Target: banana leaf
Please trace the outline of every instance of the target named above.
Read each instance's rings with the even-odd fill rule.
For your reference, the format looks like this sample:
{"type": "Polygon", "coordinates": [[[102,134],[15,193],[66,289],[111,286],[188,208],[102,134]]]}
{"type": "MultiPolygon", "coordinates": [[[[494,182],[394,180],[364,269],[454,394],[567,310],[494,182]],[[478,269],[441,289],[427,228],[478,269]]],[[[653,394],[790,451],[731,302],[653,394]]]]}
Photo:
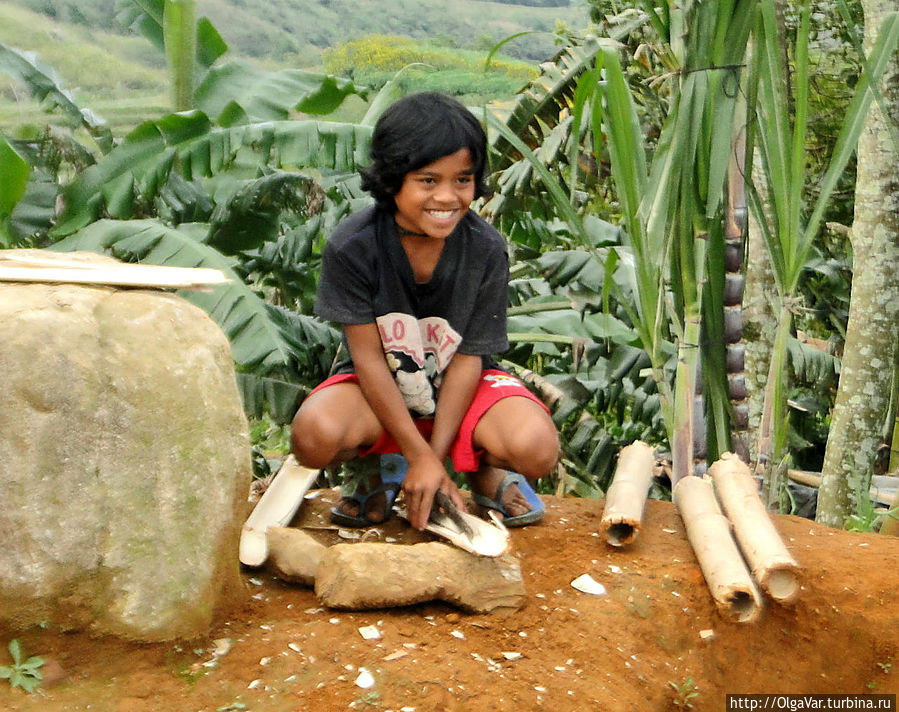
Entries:
{"type": "Polygon", "coordinates": [[[242,61],[233,61],[221,67],[210,69],[196,90],[194,97],[196,107],[214,119],[215,123],[227,127],[238,121],[245,123],[287,120],[293,111],[309,114],[322,115],[333,112],[349,95],[367,96],[367,90],[358,88],[349,80],[296,69],[286,69],[274,72],[263,70],[242,61]]]}
{"type": "MultiPolygon", "coordinates": [[[[116,0],[115,6],[116,20],[123,26],[146,38],[161,52],[165,52],[164,19],[166,0],[116,0]]],[[[196,24],[196,60],[204,67],[211,67],[214,62],[227,51],[228,47],[217,30],[207,18],[203,17],[196,24]]]]}
{"type": "Polygon", "coordinates": [[[72,127],[84,127],[94,139],[102,152],[108,152],[114,146],[111,131],[105,121],[89,109],[84,109],[79,106],[70,92],[63,87],[55,70],[43,64],[33,52],[23,52],[0,42],[0,71],[10,76],[28,90],[31,96],[42,103],[45,109],[49,112],[59,109],[68,120],[72,127]]]}
{"type": "Polygon", "coordinates": [[[10,144],[2,133],[0,133],[0,246],[8,247],[12,245],[12,240],[7,223],[15,207],[24,194],[28,184],[31,172],[31,168],[28,164],[10,144]]]}
{"type": "Polygon", "coordinates": [[[171,228],[155,220],[114,221],[101,220],[55,244],[51,249],[62,252],[84,250],[108,254],[123,260],[162,265],[190,267],[207,267],[220,270],[232,279],[230,283],[218,286],[209,292],[179,291],[181,296],[203,309],[219,324],[231,343],[233,358],[238,365],[264,373],[272,369],[290,367],[293,352],[268,306],[233,270],[233,262],[211,247],[203,243],[208,231],[207,225],[187,225],[171,228]]]}
{"type": "Polygon", "coordinates": [[[366,160],[371,131],[369,127],[332,122],[302,121],[270,122],[221,128],[215,128],[203,112],[195,111],[179,114],[172,114],[155,121],[147,121],[136,128],[111,152],[98,163],[79,174],[63,193],[63,211],[52,234],[57,237],[68,235],[96,220],[104,209],[115,218],[128,219],[138,214],[134,199],[152,200],[164,186],[170,174],[177,170],[187,181],[207,177],[233,168],[245,153],[255,156],[255,171],[261,162],[272,168],[290,169],[299,166],[333,172],[353,171],[366,160]]]}

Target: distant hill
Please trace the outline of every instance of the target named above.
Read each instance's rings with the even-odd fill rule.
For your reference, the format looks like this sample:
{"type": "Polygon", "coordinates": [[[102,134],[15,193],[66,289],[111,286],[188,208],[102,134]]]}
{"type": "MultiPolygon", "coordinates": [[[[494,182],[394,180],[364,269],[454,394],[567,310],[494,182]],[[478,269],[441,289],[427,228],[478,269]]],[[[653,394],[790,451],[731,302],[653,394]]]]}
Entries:
{"type": "MultiPolygon", "coordinates": [[[[323,50],[360,38],[377,34],[426,39],[432,53],[457,48],[460,59],[471,65],[474,49],[483,54],[504,37],[529,30],[539,32],[503,46],[503,54],[522,57],[533,65],[555,52],[552,34],[558,19],[579,30],[587,24],[584,8],[544,7],[475,0],[452,0],[451,12],[445,0],[198,0],[198,13],[209,17],[230,45],[229,58],[247,57],[270,68],[291,67],[321,69],[323,50]]],[[[115,128],[128,128],[147,116],[162,114],[170,103],[163,56],[144,39],[123,28],[115,19],[115,0],[0,0],[0,42],[36,54],[42,62],[58,73],[64,86],[73,91],[78,101],[100,113],[115,128]]],[[[436,61],[440,68],[413,88],[464,93],[473,103],[513,93],[525,80],[517,76],[484,78],[478,70],[461,77],[446,70],[451,66],[436,61]]],[[[41,110],[14,81],[0,72],[0,128],[42,123],[41,110]]],[[[335,118],[353,121],[364,113],[365,105],[352,99],[335,118]]],[[[353,76],[356,70],[334,67],[330,71],[353,76]]],[[[367,85],[376,77],[359,75],[356,79],[367,85]]],[[[536,3],[561,2],[557,0],[528,0],[536,3]]]]}
{"type": "MultiPolygon", "coordinates": [[[[558,19],[578,29],[587,23],[586,8],[566,0],[527,0],[492,2],[477,0],[301,0],[198,0],[198,13],[211,19],[236,54],[291,62],[300,66],[315,66],[322,49],[371,34],[403,35],[414,38],[439,37],[456,47],[481,49],[516,33],[527,31],[540,32],[509,43],[504,49],[509,55],[540,61],[553,52],[552,34],[558,19]]],[[[5,0],[0,5],[15,5],[33,10],[59,22],[81,26],[93,31],[125,34],[115,19],[115,0],[5,0]]]]}

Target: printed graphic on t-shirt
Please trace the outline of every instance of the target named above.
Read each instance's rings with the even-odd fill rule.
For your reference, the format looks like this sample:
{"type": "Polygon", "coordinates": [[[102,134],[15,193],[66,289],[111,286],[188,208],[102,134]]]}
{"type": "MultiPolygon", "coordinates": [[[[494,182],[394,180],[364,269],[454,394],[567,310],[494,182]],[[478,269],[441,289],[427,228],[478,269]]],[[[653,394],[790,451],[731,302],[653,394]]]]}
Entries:
{"type": "Polygon", "coordinates": [[[435,413],[437,393],[442,374],[461,342],[461,337],[444,318],[429,317],[418,320],[412,315],[396,312],[379,316],[376,320],[387,361],[409,410],[421,416],[431,416],[435,413]]]}

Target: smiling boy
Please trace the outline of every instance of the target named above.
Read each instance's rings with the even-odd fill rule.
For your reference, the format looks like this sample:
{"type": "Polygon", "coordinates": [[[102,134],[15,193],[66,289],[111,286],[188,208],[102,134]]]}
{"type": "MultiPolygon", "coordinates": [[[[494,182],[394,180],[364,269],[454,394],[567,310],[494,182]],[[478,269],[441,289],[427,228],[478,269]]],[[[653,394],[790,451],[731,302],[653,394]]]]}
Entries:
{"type": "Polygon", "coordinates": [[[372,137],[371,164],[363,173],[363,185],[377,203],[342,222],[325,246],[315,314],[341,324],[349,357],[303,403],[292,424],[292,449],[299,463],[314,469],[350,461],[360,474],[332,512],[332,520],[347,526],[367,526],[385,520],[401,483],[409,520],[419,530],[426,525],[436,490],[443,490],[460,508],[464,503],[443,462],[450,458],[456,472],[465,472],[479,510],[496,509],[512,527],[540,520],[544,506],[527,482],[549,474],[558,458],[558,437],[546,407],[516,379],[500,370],[491,356],[508,348],[506,325],[508,262],[505,239],[469,208],[472,201],[485,194],[486,137],[475,116],[459,103],[438,93],[406,96],[385,110],[372,137]]]}

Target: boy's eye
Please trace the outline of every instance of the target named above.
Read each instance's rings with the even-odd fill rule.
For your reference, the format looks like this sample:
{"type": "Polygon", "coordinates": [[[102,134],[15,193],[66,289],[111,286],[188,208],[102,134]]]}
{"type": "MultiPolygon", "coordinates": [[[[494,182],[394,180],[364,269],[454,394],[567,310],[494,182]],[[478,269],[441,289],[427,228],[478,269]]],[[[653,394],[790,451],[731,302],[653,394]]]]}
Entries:
{"type": "Polygon", "coordinates": [[[467,184],[472,182],[472,176],[469,175],[459,176],[458,181],[460,183],[467,184]]]}

